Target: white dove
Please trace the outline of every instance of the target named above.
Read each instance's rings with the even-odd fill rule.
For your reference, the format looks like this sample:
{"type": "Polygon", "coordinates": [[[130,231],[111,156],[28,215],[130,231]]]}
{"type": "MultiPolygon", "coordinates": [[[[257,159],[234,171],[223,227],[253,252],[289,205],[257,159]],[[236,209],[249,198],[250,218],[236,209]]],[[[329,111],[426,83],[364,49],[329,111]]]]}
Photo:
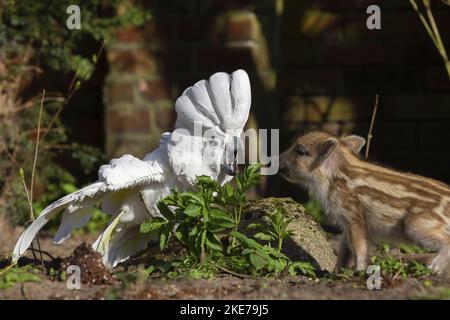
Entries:
{"type": "Polygon", "coordinates": [[[102,254],[104,264],[109,267],[114,267],[146,247],[150,240],[154,239],[154,234],[143,234],[139,232],[140,224],[149,218],[161,216],[156,206],[159,200],[170,194],[171,190],[187,191],[195,189],[195,180],[197,176],[206,175],[222,184],[230,180],[237,172],[237,155],[242,153],[241,133],[248,117],[251,103],[251,92],[249,79],[246,71],[238,70],[230,74],[221,72],[213,74],[208,81],[202,80],[185,90],[177,100],[175,106],[177,117],[174,132],[162,134],[159,147],[147,155],[141,160],[131,155],[124,155],[99,168],[99,180],[54,202],[44,209],[39,216],[23,233],[15,245],[12,257],[15,263],[24,254],[40,229],[60,211],[64,210],[61,223],[54,239],[54,244],[59,244],[69,237],[73,229],[82,227],[89,221],[93,207],[101,205],[102,211],[112,216],[108,225],[92,246],[102,254]]]}

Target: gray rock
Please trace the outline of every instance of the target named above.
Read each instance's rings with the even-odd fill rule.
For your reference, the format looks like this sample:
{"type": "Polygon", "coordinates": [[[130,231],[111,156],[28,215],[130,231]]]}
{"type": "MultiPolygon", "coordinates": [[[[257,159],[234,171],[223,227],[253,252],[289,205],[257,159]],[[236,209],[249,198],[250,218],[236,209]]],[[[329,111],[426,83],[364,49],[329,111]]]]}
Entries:
{"type": "Polygon", "coordinates": [[[297,203],[292,198],[265,198],[263,199],[251,201],[245,210],[244,216],[242,220],[244,228],[250,223],[266,219],[268,215],[272,214],[276,208],[280,208],[284,210],[285,214],[293,220],[288,228],[295,233],[290,239],[286,239],[283,243],[283,251],[287,256],[293,260],[309,261],[318,269],[329,271],[333,270],[336,260],[336,256],[327,235],[315,218],[308,214],[303,206],[297,203]]]}

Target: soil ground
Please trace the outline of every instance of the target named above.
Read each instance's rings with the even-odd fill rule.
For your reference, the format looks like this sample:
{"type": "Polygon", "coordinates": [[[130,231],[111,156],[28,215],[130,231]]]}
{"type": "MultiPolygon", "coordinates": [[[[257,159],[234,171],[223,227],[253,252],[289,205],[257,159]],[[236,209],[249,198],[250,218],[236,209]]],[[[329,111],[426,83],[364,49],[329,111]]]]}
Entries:
{"type": "MultiPolygon", "coordinates": [[[[40,237],[42,249],[62,258],[58,263],[71,262],[75,261],[86,264],[90,270],[94,270],[83,282],[80,290],[69,290],[65,282],[46,275],[41,275],[41,281],[36,283],[30,282],[18,284],[11,288],[0,291],[0,299],[416,299],[434,299],[443,298],[449,299],[450,280],[436,277],[417,279],[412,278],[391,280],[387,279],[383,282],[381,290],[367,290],[365,279],[357,278],[334,281],[327,279],[312,280],[301,276],[288,276],[277,279],[253,278],[240,278],[226,274],[213,279],[189,279],[185,278],[171,279],[156,278],[145,281],[139,276],[140,272],[136,267],[115,274],[113,279],[107,271],[98,266],[97,262],[98,257],[89,253],[87,248],[79,247],[80,243],[92,241],[95,236],[78,235],[69,239],[61,246],[55,246],[51,244],[51,237],[44,235],[40,237]],[[78,254],[72,255],[73,250],[78,247],[78,254]],[[97,279],[94,284],[92,279],[97,279]]],[[[11,249],[13,244],[11,240],[17,239],[20,230],[9,231],[7,239],[0,239],[0,256],[5,257],[11,249]]],[[[25,259],[24,263],[34,263],[39,266],[39,262],[31,260],[31,254],[27,254],[30,259],[25,259]]]]}

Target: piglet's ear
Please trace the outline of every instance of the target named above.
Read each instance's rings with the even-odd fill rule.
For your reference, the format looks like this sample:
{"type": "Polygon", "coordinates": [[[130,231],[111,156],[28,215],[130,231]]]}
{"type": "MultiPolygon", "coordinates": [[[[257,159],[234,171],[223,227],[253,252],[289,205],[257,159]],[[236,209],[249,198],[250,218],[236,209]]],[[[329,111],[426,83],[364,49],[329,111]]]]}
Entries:
{"type": "Polygon", "coordinates": [[[341,138],[341,143],[345,146],[351,150],[356,153],[359,153],[364,145],[365,145],[366,141],[365,139],[359,136],[355,135],[352,135],[348,136],[341,138]]]}
{"type": "Polygon", "coordinates": [[[319,153],[319,162],[322,163],[327,160],[336,149],[337,145],[337,140],[334,138],[329,138],[320,144],[319,153]]]}

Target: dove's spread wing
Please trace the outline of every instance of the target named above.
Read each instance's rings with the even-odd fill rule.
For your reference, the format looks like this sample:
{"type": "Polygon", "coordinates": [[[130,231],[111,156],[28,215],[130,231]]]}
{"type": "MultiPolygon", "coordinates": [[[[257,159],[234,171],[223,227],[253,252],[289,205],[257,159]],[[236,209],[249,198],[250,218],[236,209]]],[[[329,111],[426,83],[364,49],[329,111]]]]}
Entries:
{"type": "Polygon", "coordinates": [[[52,218],[61,210],[65,210],[63,217],[62,222],[54,240],[56,244],[60,243],[69,237],[73,228],[81,227],[87,223],[90,217],[93,207],[99,203],[103,195],[115,191],[131,189],[136,187],[164,181],[165,159],[159,147],[143,161],[130,155],[125,155],[120,158],[111,160],[109,164],[101,166],[99,173],[99,181],[87,186],[52,203],[43,210],[40,215],[23,233],[16,244],[13,253],[13,261],[16,262],[28,248],[39,230],[52,218]]]}

